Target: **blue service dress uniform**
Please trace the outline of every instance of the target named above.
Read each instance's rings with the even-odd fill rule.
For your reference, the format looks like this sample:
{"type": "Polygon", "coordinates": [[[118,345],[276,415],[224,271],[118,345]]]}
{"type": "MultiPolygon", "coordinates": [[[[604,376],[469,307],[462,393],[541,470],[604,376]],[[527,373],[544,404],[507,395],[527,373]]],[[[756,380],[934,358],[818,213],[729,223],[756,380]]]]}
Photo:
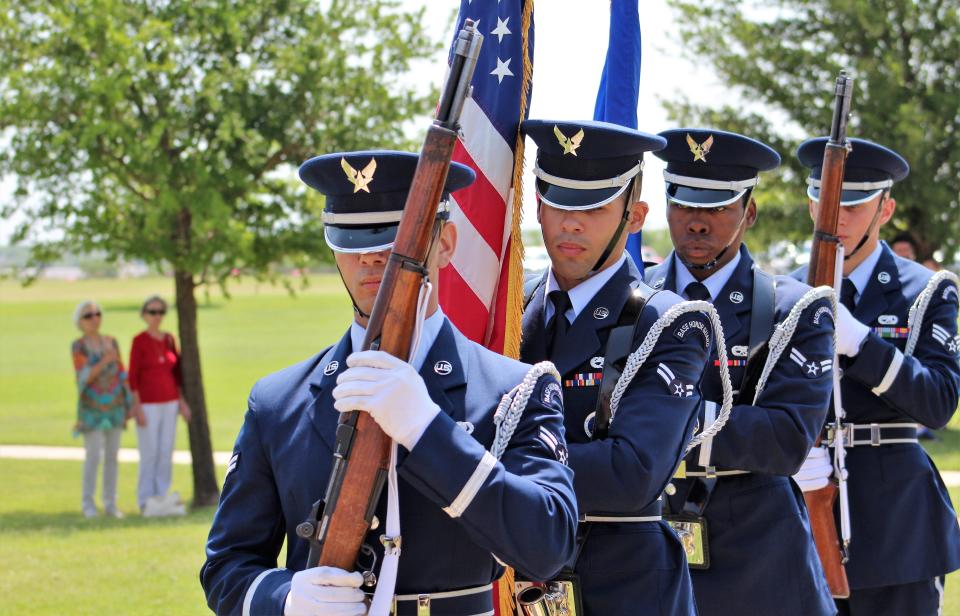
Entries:
{"type": "MultiPolygon", "coordinates": [[[[862,424],[917,423],[934,428],[945,427],[957,408],[960,377],[957,349],[958,298],[956,285],[945,280],[932,296],[913,356],[903,356],[908,334],[908,311],[933,274],[928,268],[895,255],[886,244],[881,242],[881,255],[852,313],[855,318],[873,329],[854,358],[841,357],[841,395],[847,423],[862,424]],[[899,362],[899,369],[891,373],[891,366],[899,362]]],[[[925,583],[960,568],[960,536],[955,509],[935,464],[917,442],[850,447],[846,456],[852,534],[846,570],[858,614],[908,614],[889,602],[900,600],[878,588],[925,583]]],[[[793,273],[796,278],[806,278],[805,268],[793,273]]],[[[902,600],[913,602],[908,588],[902,600]]]]}
{"type": "MultiPolygon", "coordinates": [[[[442,511],[460,494],[495,437],[493,415],[501,396],[520,382],[529,366],[493,353],[468,340],[446,321],[420,370],[431,397],[442,408],[412,451],[401,449],[398,463],[400,511],[403,540],[396,590],[398,595],[442,592],[488,585],[504,572],[499,560],[548,579],[573,555],[577,515],[570,469],[565,465],[561,392],[554,377],[541,376],[508,448],[459,519],[442,511]]],[[[336,345],[305,361],[260,380],[253,388],[207,544],[207,558],[200,575],[210,608],[219,614],[281,614],[293,573],[304,568],[309,546],[295,534],[295,527],[308,517],[312,504],[324,494],[330,470],[338,416],[331,393],[352,349],[349,333],[336,345]],[[277,569],[277,557],[286,538],[286,568],[277,569]],[[247,591],[256,579],[257,585],[251,596],[247,591]]],[[[490,593],[485,592],[482,604],[461,612],[434,601],[432,614],[478,614],[492,609],[490,593]]],[[[372,529],[365,542],[382,558],[381,529],[372,529]]],[[[385,521],[385,493],[376,516],[385,521]]]]}
{"type": "MultiPolygon", "coordinates": [[[[706,519],[710,569],[690,571],[700,615],[814,616],[836,614],[811,534],[809,520],[802,494],[789,477],[798,470],[824,425],[832,388],[832,375],[823,362],[832,369],[834,320],[828,299],[813,301],[802,313],[796,331],[772,372],[755,406],[752,394],[745,401],[736,399],[727,423],[709,446],[709,462],[720,475],[703,515],[706,519]]],[[[728,363],[734,391],[743,381],[749,343],[755,265],[747,248],[741,244],[739,262],[718,296],[712,299],[721,320],[726,340],[728,363]]],[[[782,322],[809,287],[786,276],[775,276],[774,324],[782,322]]],[[[692,484],[705,474],[701,463],[701,446],[686,457],[686,479],[674,479],[677,493],[669,498],[671,511],[681,511],[692,484]]],[[[672,253],[663,263],[645,272],[650,286],[676,291],[676,254],[672,253]]],[[[718,354],[714,349],[702,384],[703,399],[722,404],[718,354]]]]}
{"type": "MultiPolygon", "coordinates": [[[[698,387],[712,336],[708,319],[700,312],[685,314],[662,332],[655,348],[626,391],[605,440],[592,440],[586,424],[596,407],[606,342],[633,288],[643,283],[630,257],[577,316],[563,339],[554,341],[553,355],[548,358],[545,322],[545,284],[539,284],[524,313],[521,358],[529,362],[551,359],[563,377],[564,417],[575,490],[581,515],[618,517],[660,515],[659,498],[682,457],[695,427],[700,398],[698,387]],[[664,363],[687,388],[685,397],[676,397],[656,368],[664,363]]],[[[624,614],[675,616],[696,614],[684,552],[678,538],[665,521],[605,523],[587,522],[589,529],[577,560],[570,563],[581,578],[585,613],[590,616],[624,614]]],[[[656,293],[641,313],[633,348],[637,347],[658,317],[682,299],[671,292],[656,293]]]]}

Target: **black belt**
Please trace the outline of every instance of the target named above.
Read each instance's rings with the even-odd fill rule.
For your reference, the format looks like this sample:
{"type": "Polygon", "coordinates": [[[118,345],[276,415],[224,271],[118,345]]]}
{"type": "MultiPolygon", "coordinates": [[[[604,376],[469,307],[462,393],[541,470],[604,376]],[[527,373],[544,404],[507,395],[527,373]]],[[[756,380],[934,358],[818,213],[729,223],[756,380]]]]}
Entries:
{"type": "Polygon", "coordinates": [[[601,523],[633,523],[656,522],[661,520],[661,502],[658,500],[636,513],[606,513],[600,512],[581,515],[580,522],[601,523]]]}
{"type": "Polygon", "coordinates": [[[431,615],[470,616],[490,616],[494,615],[492,584],[482,586],[453,591],[418,594],[398,594],[395,598],[394,616],[427,616],[431,615]]]}
{"type": "MultiPolygon", "coordinates": [[[[866,424],[844,423],[842,425],[844,446],[848,448],[862,446],[877,446],[908,443],[918,443],[918,432],[919,424],[913,423],[874,423],[866,424]]],[[[837,433],[836,423],[827,424],[822,442],[829,447],[834,446],[837,433]]]]}

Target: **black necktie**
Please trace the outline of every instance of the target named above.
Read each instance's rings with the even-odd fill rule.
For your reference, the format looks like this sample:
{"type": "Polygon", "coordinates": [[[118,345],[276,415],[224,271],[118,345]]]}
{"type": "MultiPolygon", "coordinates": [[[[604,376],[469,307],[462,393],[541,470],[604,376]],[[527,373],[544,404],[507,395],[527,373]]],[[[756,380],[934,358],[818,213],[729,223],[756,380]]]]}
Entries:
{"type": "Polygon", "coordinates": [[[567,292],[560,290],[555,290],[550,292],[548,296],[554,307],[554,312],[547,326],[548,336],[548,357],[552,357],[555,341],[566,334],[569,326],[565,313],[571,306],[571,302],[567,292]]]}
{"type": "Polygon", "coordinates": [[[848,278],[844,278],[841,285],[840,302],[848,308],[852,312],[855,307],[855,299],[857,290],[855,284],[848,278]]]}
{"type": "Polygon", "coordinates": [[[689,300],[697,300],[710,301],[711,296],[709,291],[705,285],[697,281],[695,281],[688,284],[683,292],[689,300]]]}

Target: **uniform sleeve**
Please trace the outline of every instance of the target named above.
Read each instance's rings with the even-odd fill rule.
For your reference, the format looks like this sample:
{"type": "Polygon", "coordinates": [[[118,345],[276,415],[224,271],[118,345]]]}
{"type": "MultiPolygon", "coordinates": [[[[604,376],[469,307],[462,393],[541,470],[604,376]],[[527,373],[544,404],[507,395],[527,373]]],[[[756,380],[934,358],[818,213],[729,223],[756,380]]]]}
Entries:
{"type": "Polygon", "coordinates": [[[498,558],[537,579],[550,579],[574,556],[577,513],[571,471],[565,464],[567,453],[563,428],[560,387],[554,378],[544,376],[537,384],[503,457],[498,461],[476,440],[462,429],[445,413],[438,414],[415,447],[404,459],[399,469],[402,476],[449,515],[459,519],[476,544],[487,549],[498,558]]]}
{"type": "Polygon", "coordinates": [[[683,457],[701,401],[699,386],[711,343],[709,320],[702,313],[688,313],[663,330],[654,348],[627,388],[605,439],[570,445],[570,464],[574,471],[576,493],[581,514],[626,514],[639,512],[658,498],[683,457]]]}
{"type": "Polygon", "coordinates": [[[776,475],[791,475],[798,470],[823,427],[831,401],[833,378],[833,314],[827,299],[813,303],[802,312],[795,331],[771,372],[756,405],[740,404],[733,406],[728,422],[710,444],[697,449],[708,449],[701,458],[709,460],[709,465],[776,475]]]}
{"type": "Polygon", "coordinates": [[[957,337],[958,299],[957,288],[952,282],[944,281],[933,295],[922,324],[918,342],[913,355],[908,358],[894,345],[873,332],[869,334],[859,352],[845,368],[844,377],[852,378],[869,388],[885,402],[924,425],[934,428],[940,428],[946,425],[957,408],[960,383],[957,349],[959,342],[957,337]]]}
{"type": "Polygon", "coordinates": [[[140,357],[142,346],[140,336],[135,336],[132,342],[129,361],[128,380],[130,389],[135,392],[139,391],[140,383],[139,377],[140,363],[140,357]]]}
{"type": "Polygon", "coordinates": [[[277,567],[277,559],[283,543],[285,530],[280,500],[272,470],[261,444],[254,395],[251,394],[249,408],[235,445],[224,483],[219,505],[212,524],[206,547],[206,560],[200,571],[200,578],[210,609],[217,614],[282,614],[293,573],[277,567]]]}

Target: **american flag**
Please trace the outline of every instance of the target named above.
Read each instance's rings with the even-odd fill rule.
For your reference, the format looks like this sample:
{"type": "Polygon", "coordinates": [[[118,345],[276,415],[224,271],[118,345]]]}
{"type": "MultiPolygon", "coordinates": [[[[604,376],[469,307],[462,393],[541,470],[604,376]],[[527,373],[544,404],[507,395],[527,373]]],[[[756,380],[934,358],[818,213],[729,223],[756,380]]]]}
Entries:
{"type": "Polygon", "coordinates": [[[522,288],[522,246],[519,236],[519,174],[522,170],[522,139],[518,139],[519,122],[525,117],[530,92],[533,52],[532,0],[462,0],[454,33],[458,32],[467,18],[474,20],[484,39],[473,80],[473,95],[466,103],[461,118],[462,132],[454,153],[454,159],[474,169],[478,178],[471,186],[452,195],[451,218],[458,228],[458,245],[451,264],[440,275],[440,300],[446,314],[465,335],[493,350],[516,356],[518,347],[522,288]]]}

